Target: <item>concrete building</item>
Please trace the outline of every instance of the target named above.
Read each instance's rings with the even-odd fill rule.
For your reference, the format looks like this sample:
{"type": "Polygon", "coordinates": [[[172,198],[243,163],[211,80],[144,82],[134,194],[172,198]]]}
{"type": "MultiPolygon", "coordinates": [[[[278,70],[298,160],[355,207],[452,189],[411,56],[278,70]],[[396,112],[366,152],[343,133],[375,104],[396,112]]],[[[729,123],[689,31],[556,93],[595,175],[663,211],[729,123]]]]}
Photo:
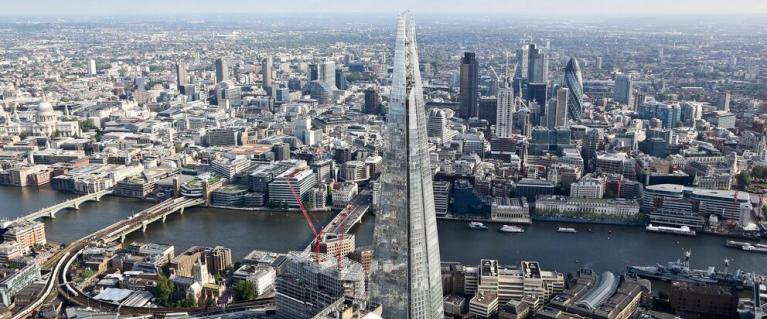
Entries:
{"type": "Polygon", "coordinates": [[[563,274],[555,271],[541,270],[537,262],[524,261],[518,266],[500,265],[494,260],[482,260],[478,267],[465,267],[463,271],[463,288],[465,294],[474,295],[480,290],[496,293],[498,297],[498,304],[503,305],[512,300],[522,300],[527,297],[537,301],[541,304],[549,299],[554,295],[560,293],[564,290],[565,283],[563,274]]]}
{"type": "Polygon", "coordinates": [[[573,198],[572,197],[553,195],[542,195],[537,198],[535,207],[536,213],[543,214],[552,214],[560,216],[575,217],[602,216],[632,218],[639,214],[639,205],[636,200],[618,199],[573,198]]]}
{"type": "Polygon", "coordinates": [[[604,196],[605,188],[604,180],[600,178],[591,178],[585,177],[577,182],[570,185],[570,196],[573,198],[585,198],[600,199],[604,196]]]}
{"type": "Polygon", "coordinates": [[[445,111],[438,109],[432,109],[429,114],[427,132],[428,136],[438,138],[442,141],[449,140],[447,133],[448,129],[447,126],[448,120],[446,116],[445,111]]]}
{"type": "Polygon", "coordinates": [[[530,216],[530,208],[525,198],[494,197],[491,207],[491,218],[493,221],[513,223],[529,224],[532,222],[530,216]]]}
{"type": "Polygon", "coordinates": [[[322,252],[337,258],[346,256],[355,251],[356,245],[355,236],[352,234],[323,233],[320,248],[322,252]]]}
{"type": "Polygon", "coordinates": [[[358,187],[356,183],[352,182],[343,182],[345,183],[336,184],[336,186],[333,190],[332,195],[333,209],[344,209],[358,193],[358,187]]]}
{"type": "Polygon", "coordinates": [[[371,174],[370,173],[368,165],[364,162],[360,161],[347,161],[340,166],[339,173],[339,180],[351,182],[359,182],[364,181],[369,179],[371,174]]]}
{"type": "Polygon", "coordinates": [[[342,259],[340,268],[336,263],[335,257],[322,253],[320,261],[314,260],[314,253],[308,252],[289,252],[286,258],[284,270],[277,276],[275,302],[279,318],[301,319],[313,317],[340,298],[361,299],[366,297],[365,282],[365,275],[361,265],[346,258],[342,259]]]}
{"type": "Polygon", "coordinates": [[[606,319],[627,319],[632,318],[637,309],[647,297],[650,292],[649,281],[626,278],[620,278],[609,272],[605,272],[599,275],[588,269],[584,269],[575,274],[568,289],[553,298],[546,307],[536,312],[536,318],[552,319],[557,318],[583,318],[606,319]]]}
{"type": "Polygon", "coordinates": [[[447,214],[449,208],[450,196],[451,183],[448,181],[434,181],[432,184],[434,196],[434,201],[435,211],[437,215],[443,215],[447,214]]]}
{"type": "Polygon", "coordinates": [[[497,312],[498,304],[498,297],[496,293],[491,292],[480,289],[476,295],[470,300],[469,305],[469,314],[476,318],[490,318],[497,312]]]}
{"type": "Polygon", "coordinates": [[[735,316],[738,303],[738,295],[730,288],[723,286],[708,284],[681,282],[674,282],[671,287],[670,302],[671,308],[679,315],[684,317],[699,318],[731,318],[735,316]]]}
{"type": "Polygon", "coordinates": [[[246,280],[253,283],[257,296],[262,296],[274,289],[276,280],[276,272],[274,268],[270,266],[262,265],[245,264],[233,272],[232,278],[236,281],[246,280]]]}
{"type": "Polygon", "coordinates": [[[317,184],[316,175],[304,162],[303,164],[289,169],[275,177],[273,181],[268,184],[269,202],[274,205],[285,205],[291,208],[298,208],[299,205],[292,192],[291,187],[302,200],[309,201],[310,190],[317,184]]]}
{"type": "Polygon", "coordinates": [[[33,221],[20,221],[13,224],[7,229],[3,235],[3,238],[5,242],[13,241],[17,242],[26,249],[30,248],[35,245],[43,245],[47,243],[44,223],[33,221]]]}
{"type": "Polygon", "coordinates": [[[211,171],[228,179],[232,179],[235,175],[242,172],[246,169],[251,166],[251,162],[246,156],[242,155],[228,155],[227,155],[212,161],[210,165],[210,169],[211,171]]]}
{"type": "Polygon", "coordinates": [[[654,224],[681,226],[683,225],[693,228],[701,228],[708,217],[715,216],[721,221],[729,224],[736,225],[742,222],[744,214],[749,214],[753,208],[750,201],[750,194],[739,192],[736,200],[735,191],[728,191],[705,189],[672,184],[659,184],[647,186],[644,191],[641,203],[642,212],[649,214],[650,220],[654,224]]]}
{"type": "Polygon", "coordinates": [[[20,291],[34,282],[41,279],[40,265],[36,263],[30,263],[19,269],[8,269],[3,272],[3,276],[0,280],[0,301],[7,307],[13,303],[13,297],[20,291]]]}

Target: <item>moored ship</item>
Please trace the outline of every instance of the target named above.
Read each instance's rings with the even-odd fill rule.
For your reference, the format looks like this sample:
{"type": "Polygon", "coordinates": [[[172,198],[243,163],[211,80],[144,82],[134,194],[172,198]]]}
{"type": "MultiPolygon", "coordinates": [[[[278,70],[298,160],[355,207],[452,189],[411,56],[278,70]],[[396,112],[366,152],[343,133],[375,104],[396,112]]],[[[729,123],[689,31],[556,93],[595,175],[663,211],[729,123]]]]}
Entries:
{"type": "Polygon", "coordinates": [[[676,281],[692,282],[722,285],[741,288],[753,286],[753,276],[749,273],[745,273],[738,269],[731,273],[726,270],[729,265],[729,259],[725,259],[725,271],[720,271],[713,266],[709,266],[706,270],[696,269],[691,269],[689,261],[691,255],[691,251],[685,251],[684,260],[678,260],[669,262],[665,265],[647,266],[627,266],[627,272],[643,278],[654,279],[671,282],[676,281]]]}
{"type": "Polygon", "coordinates": [[[468,226],[470,229],[487,230],[488,228],[484,223],[480,222],[470,222],[468,226]]]}
{"type": "Polygon", "coordinates": [[[673,234],[689,236],[696,236],[696,231],[691,229],[687,226],[676,227],[664,226],[655,226],[651,224],[646,226],[646,230],[652,232],[666,233],[673,234]]]}
{"type": "Polygon", "coordinates": [[[503,225],[499,230],[500,232],[509,233],[524,233],[524,229],[520,227],[511,225],[503,225]]]}

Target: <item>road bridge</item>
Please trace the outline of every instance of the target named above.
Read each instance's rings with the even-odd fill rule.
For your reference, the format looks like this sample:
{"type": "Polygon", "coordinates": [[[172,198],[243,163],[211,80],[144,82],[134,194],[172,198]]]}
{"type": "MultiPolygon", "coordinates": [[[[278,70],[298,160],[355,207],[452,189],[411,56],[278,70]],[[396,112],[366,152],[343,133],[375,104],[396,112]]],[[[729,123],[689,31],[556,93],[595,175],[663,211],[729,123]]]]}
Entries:
{"type": "MultiPolygon", "coordinates": [[[[372,195],[367,190],[360,193],[352,199],[352,201],[341,211],[323,228],[321,233],[330,234],[347,234],[351,228],[358,223],[360,223],[365,214],[369,211],[372,201],[372,195]]],[[[307,247],[303,250],[307,251],[311,251],[316,240],[312,238],[307,247]]]]}
{"type": "Polygon", "coordinates": [[[75,198],[69,199],[59,203],[27,214],[16,219],[18,221],[22,220],[31,221],[44,217],[55,218],[55,214],[61,210],[70,209],[78,210],[82,203],[89,201],[99,201],[104,196],[112,193],[112,189],[108,189],[97,192],[86,194],[75,198]]]}

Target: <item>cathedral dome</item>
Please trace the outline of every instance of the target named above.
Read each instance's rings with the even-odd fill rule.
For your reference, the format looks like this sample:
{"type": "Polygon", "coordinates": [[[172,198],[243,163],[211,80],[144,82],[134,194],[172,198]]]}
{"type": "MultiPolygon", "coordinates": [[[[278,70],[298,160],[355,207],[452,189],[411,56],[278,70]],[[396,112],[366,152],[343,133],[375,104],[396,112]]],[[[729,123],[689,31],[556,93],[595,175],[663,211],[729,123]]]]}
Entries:
{"type": "Polygon", "coordinates": [[[43,101],[38,105],[36,114],[36,118],[38,123],[48,123],[56,121],[56,115],[54,111],[53,107],[48,101],[43,101]]]}
{"type": "Polygon", "coordinates": [[[40,103],[37,108],[37,113],[53,113],[54,111],[52,104],[48,102],[44,101],[40,103]]]}

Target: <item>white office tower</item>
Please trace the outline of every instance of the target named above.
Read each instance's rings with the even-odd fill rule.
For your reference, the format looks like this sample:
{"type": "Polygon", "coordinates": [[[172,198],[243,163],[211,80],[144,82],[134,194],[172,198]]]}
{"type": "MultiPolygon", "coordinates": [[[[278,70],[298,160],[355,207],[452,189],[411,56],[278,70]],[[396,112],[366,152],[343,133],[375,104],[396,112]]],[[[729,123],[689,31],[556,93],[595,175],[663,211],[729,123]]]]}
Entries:
{"type": "Polygon", "coordinates": [[[90,75],[96,75],[97,73],[96,62],[94,59],[90,59],[88,65],[88,71],[90,75]]]}
{"type": "Polygon", "coordinates": [[[407,11],[399,17],[395,48],[394,67],[386,127],[386,143],[384,149],[384,167],[381,180],[382,184],[381,208],[377,214],[374,235],[374,259],[371,265],[371,300],[382,304],[383,318],[443,318],[442,287],[439,248],[426,128],[426,116],[416,43],[414,17],[407,11]]]}
{"type": "Polygon", "coordinates": [[[513,115],[516,111],[513,88],[507,79],[502,79],[498,89],[497,96],[496,134],[497,137],[511,137],[513,133],[513,115]]]}
{"type": "Polygon", "coordinates": [[[429,114],[427,132],[428,136],[438,138],[443,142],[446,140],[447,130],[447,118],[444,111],[439,109],[432,109],[429,114]]]}

